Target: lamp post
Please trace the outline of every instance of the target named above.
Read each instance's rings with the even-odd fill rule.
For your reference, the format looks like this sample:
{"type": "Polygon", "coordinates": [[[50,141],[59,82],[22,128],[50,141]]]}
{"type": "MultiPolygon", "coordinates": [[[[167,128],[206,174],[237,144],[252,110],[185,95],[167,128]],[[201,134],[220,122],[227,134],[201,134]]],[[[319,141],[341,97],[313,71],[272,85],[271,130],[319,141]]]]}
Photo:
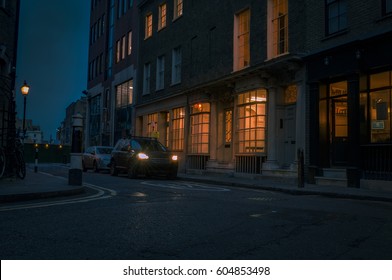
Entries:
{"type": "Polygon", "coordinates": [[[24,104],[23,119],[23,123],[22,127],[23,131],[23,142],[24,140],[26,131],[25,128],[25,124],[26,106],[26,102],[27,96],[29,92],[30,88],[26,82],[25,80],[24,83],[22,87],[21,88],[21,92],[24,97],[24,104]]]}

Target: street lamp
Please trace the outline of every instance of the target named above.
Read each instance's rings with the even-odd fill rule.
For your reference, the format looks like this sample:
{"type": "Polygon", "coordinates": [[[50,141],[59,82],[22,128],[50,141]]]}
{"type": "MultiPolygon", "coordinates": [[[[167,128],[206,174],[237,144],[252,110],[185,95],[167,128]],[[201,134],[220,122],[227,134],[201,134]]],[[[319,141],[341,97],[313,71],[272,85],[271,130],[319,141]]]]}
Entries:
{"type": "Polygon", "coordinates": [[[25,80],[24,83],[22,87],[21,88],[21,92],[24,97],[24,103],[23,120],[23,127],[22,125],[23,133],[23,141],[24,141],[26,130],[25,131],[25,126],[26,104],[26,99],[29,92],[30,88],[26,82],[25,80]]]}

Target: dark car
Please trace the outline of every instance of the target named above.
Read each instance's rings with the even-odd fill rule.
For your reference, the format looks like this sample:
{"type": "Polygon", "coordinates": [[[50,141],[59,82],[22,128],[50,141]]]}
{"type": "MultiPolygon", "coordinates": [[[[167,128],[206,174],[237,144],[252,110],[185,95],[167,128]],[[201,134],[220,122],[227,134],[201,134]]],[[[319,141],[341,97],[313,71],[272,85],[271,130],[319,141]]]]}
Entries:
{"type": "Polygon", "coordinates": [[[110,175],[115,176],[119,173],[127,173],[129,178],[135,178],[141,175],[151,176],[152,175],[164,175],[169,178],[174,178],[177,176],[178,164],[178,156],[169,151],[169,150],[155,138],[141,137],[133,137],[129,139],[122,139],[118,141],[113,150],[111,155],[110,170],[110,175]]]}
{"type": "Polygon", "coordinates": [[[85,152],[82,156],[82,167],[84,172],[85,172],[89,169],[91,169],[95,171],[95,172],[99,172],[101,170],[108,170],[111,157],[111,153],[113,149],[113,147],[105,146],[92,146],[87,148],[85,152]]]}

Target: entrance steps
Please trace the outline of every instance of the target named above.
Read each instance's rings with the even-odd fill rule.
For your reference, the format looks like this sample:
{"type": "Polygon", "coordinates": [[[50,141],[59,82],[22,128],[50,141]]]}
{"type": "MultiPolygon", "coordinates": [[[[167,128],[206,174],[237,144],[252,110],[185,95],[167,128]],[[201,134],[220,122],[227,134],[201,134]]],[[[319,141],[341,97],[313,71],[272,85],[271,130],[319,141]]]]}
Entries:
{"type": "Polygon", "coordinates": [[[315,176],[315,181],[317,185],[322,185],[339,186],[346,187],[347,185],[347,180],[346,169],[340,168],[324,168],[320,171],[323,173],[319,175],[321,176],[315,176]]]}

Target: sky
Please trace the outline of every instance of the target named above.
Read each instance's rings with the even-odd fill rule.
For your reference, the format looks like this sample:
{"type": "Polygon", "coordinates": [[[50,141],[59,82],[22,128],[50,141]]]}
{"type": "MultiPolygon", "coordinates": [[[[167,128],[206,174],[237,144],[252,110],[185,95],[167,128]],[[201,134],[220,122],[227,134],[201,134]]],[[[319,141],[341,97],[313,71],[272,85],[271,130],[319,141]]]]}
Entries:
{"type": "Polygon", "coordinates": [[[56,138],[56,130],[64,119],[66,107],[82,96],[82,91],[87,89],[87,76],[90,10],[90,0],[21,0],[17,63],[16,72],[16,103],[17,117],[23,119],[23,97],[19,89],[25,80],[30,87],[30,91],[27,97],[26,119],[32,119],[34,125],[39,125],[44,133],[44,139],[56,138]]]}

